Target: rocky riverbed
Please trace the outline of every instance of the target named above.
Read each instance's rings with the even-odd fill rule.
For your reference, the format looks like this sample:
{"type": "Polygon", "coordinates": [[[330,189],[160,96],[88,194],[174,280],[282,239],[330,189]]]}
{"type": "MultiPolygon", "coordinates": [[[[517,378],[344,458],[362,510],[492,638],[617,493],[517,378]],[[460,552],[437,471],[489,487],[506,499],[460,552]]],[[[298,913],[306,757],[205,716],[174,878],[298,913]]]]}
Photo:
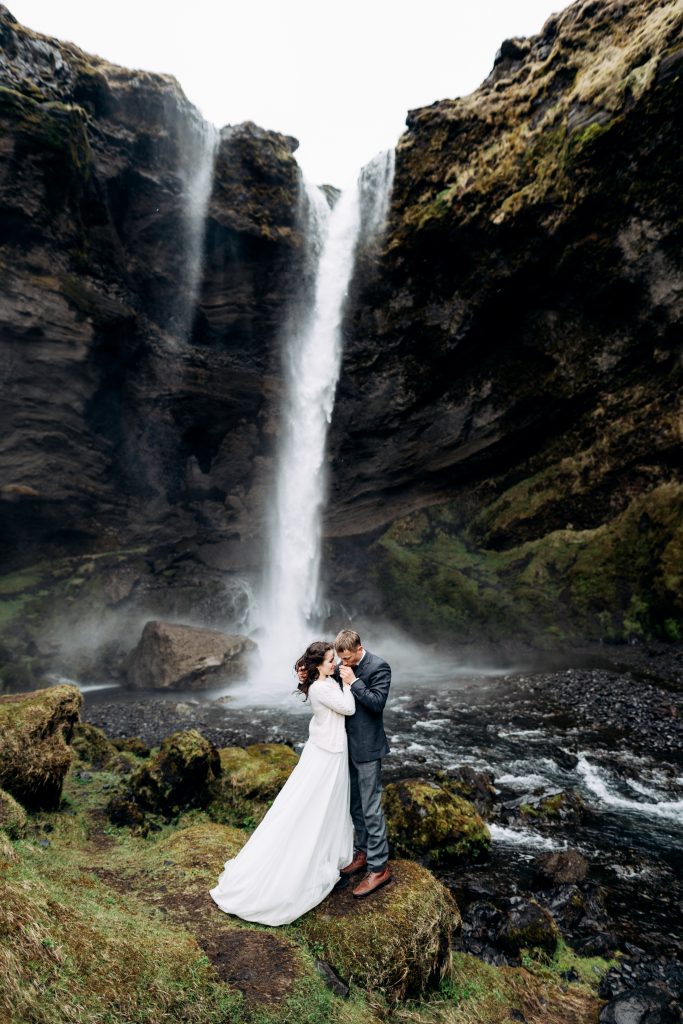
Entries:
{"type": "MultiPolygon", "coordinates": [[[[519,963],[519,948],[508,938],[510,914],[523,921],[539,907],[551,914],[566,941],[585,956],[626,954],[604,983],[606,999],[643,999],[649,1007],[657,992],[679,999],[683,937],[680,931],[681,867],[683,863],[682,686],[683,651],[672,646],[604,648],[576,655],[543,670],[459,672],[454,658],[450,678],[442,666],[418,678],[398,677],[385,715],[393,750],[383,766],[386,782],[414,776],[461,786],[487,820],[493,840],[489,859],[466,866],[431,866],[455,894],[463,914],[462,948],[496,964],[519,963]],[[560,859],[552,870],[545,861],[555,853],[560,859]],[[575,872],[574,855],[584,867],[575,872]]],[[[138,735],[152,745],[173,730],[195,727],[219,746],[277,740],[297,747],[305,740],[309,715],[296,696],[269,707],[254,694],[250,703],[224,695],[160,695],[94,690],[85,694],[84,718],[113,736],[138,735]]]]}

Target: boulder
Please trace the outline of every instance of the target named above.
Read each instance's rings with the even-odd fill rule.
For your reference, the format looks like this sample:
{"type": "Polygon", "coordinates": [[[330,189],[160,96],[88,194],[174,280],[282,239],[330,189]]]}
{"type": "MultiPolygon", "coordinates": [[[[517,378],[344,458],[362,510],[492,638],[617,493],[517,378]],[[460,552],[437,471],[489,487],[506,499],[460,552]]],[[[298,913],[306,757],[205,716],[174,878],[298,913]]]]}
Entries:
{"type": "Polygon", "coordinates": [[[214,821],[230,824],[253,826],[259,823],[273,800],[286,781],[298,761],[298,756],[294,750],[285,744],[271,743],[260,743],[243,748],[237,747],[223,748],[219,750],[221,774],[212,787],[212,799],[206,809],[214,821]]]}
{"type": "Polygon", "coordinates": [[[558,946],[559,932],[551,914],[534,901],[521,897],[514,897],[510,899],[506,918],[498,932],[498,941],[512,953],[517,954],[522,949],[539,949],[552,954],[558,946]]]}
{"type": "Polygon", "coordinates": [[[152,620],[146,623],[139,643],[127,659],[126,672],[129,685],[136,688],[196,690],[246,677],[248,657],[257,647],[249,638],[238,634],[232,635],[209,629],[152,620]]]}
{"type": "Polygon", "coordinates": [[[471,765],[462,765],[457,769],[456,776],[448,781],[448,787],[467,800],[474,804],[475,808],[482,817],[487,817],[498,795],[494,785],[494,777],[490,773],[474,770],[471,765]]]}
{"type": "Polygon", "coordinates": [[[518,813],[527,818],[531,818],[548,823],[579,823],[584,819],[586,808],[580,793],[572,790],[547,793],[540,795],[532,794],[526,795],[516,802],[516,806],[518,813]]]}
{"type": "Polygon", "coordinates": [[[0,788],[0,829],[4,831],[10,839],[17,839],[21,838],[25,835],[27,822],[27,816],[23,807],[8,793],[0,788]]]}
{"type": "Polygon", "coordinates": [[[119,751],[123,751],[131,753],[140,758],[147,758],[150,754],[150,747],[139,737],[128,737],[115,739],[111,741],[113,746],[119,751]]]}
{"type": "Polygon", "coordinates": [[[543,884],[558,885],[575,885],[585,879],[588,872],[588,860],[576,849],[553,852],[539,856],[535,863],[536,873],[539,879],[543,884]]]}
{"type": "Polygon", "coordinates": [[[383,799],[390,842],[395,851],[411,856],[424,857],[435,863],[478,860],[489,852],[491,840],[489,830],[472,804],[445,786],[422,779],[407,779],[388,784],[384,790],[383,799]]]}
{"type": "Polygon", "coordinates": [[[667,992],[661,988],[653,985],[646,985],[624,993],[618,996],[601,1009],[599,1020],[600,1024],[678,1024],[680,1017],[667,992]]]}
{"type": "Polygon", "coordinates": [[[222,772],[218,749],[195,729],[177,732],[163,740],[158,751],[136,769],[128,781],[130,795],[141,808],[166,815],[174,815],[185,809],[202,806],[209,802],[211,794],[211,785],[222,772]]]}
{"type": "Polygon", "coordinates": [[[82,704],[82,695],[76,686],[61,685],[28,693],[0,696],[0,785],[29,810],[43,809],[52,810],[58,808],[64,778],[72,762],[73,752],[69,746],[82,704]]]}
{"type": "Polygon", "coordinates": [[[103,730],[87,722],[79,722],[74,728],[71,745],[80,760],[87,762],[95,768],[104,768],[108,766],[119,758],[119,753],[116,747],[109,740],[103,730]]]}
{"type": "Polygon", "coordinates": [[[367,989],[381,992],[393,1002],[425,990],[439,979],[449,962],[452,939],[460,926],[460,914],[451,894],[427,869],[411,861],[391,861],[393,881],[365,900],[353,898],[350,886],[336,890],[321,904],[299,919],[295,926],[341,978],[367,989]]]}

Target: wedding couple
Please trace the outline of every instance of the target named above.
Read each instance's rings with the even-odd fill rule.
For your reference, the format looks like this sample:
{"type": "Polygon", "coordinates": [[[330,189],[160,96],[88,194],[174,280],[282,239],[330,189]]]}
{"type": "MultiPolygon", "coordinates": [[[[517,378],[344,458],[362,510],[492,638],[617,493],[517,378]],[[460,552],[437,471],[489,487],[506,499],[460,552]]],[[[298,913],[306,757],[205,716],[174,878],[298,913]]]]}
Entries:
{"type": "Polygon", "coordinates": [[[221,910],[247,920],[272,925],[288,924],[321,902],[341,879],[366,869],[364,877],[352,890],[354,898],[366,897],[391,881],[385,820],[381,804],[381,758],[390,752],[383,726],[383,712],[391,683],[391,669],[386,662],[363,648],[357,631],[341,630],[334,644],[319,640],[311,644],[295,665],[301,691],[310,702],[312,713],[308,738],[298,763],[262,821],[235,859],[227,861],[215,887],[209,893],[221,910]],[[335,663],[335,650],[341,661],[339,668],[335,663]]]}

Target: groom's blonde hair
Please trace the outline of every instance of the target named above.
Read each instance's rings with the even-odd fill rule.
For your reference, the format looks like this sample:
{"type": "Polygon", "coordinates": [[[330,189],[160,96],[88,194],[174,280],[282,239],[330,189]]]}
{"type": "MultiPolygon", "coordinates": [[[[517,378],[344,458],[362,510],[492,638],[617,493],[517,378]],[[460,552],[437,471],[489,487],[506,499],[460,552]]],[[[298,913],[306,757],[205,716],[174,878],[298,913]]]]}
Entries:
{"type": "Polygon", "coordinates": [[[359,635],[356,631],[349,629],[342,629],[337,635],[335,641],[335,649],[337,653],[344,651],[352,651],[361,646],[361,640],[359,635]]]}

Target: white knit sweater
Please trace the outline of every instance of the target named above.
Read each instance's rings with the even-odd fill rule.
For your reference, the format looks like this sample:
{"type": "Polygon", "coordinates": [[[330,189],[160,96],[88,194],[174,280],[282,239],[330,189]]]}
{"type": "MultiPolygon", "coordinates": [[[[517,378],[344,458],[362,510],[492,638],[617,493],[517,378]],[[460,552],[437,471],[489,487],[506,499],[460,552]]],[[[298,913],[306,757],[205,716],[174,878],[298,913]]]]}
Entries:
{"type": "Polygon", "coordinates": [[[309,739],[318,747],[333,752],[342,752],[348,747],[345,726],[345,716],[355,714],[355,699],[349,687],[345,686],[341,690],[337,681],[329,678],[319,679],[310,685],[308,693],[313,713],[309,726],[309,739]]]}

